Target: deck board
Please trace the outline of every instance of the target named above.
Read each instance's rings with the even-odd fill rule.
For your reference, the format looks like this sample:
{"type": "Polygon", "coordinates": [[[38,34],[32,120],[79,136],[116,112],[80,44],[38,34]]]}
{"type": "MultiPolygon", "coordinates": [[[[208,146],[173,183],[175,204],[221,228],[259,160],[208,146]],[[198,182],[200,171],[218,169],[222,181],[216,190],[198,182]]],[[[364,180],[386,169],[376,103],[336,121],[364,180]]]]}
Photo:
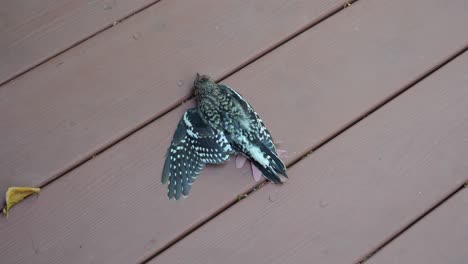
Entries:
{"type": "Polygon", "coordinates": [[[12,81],[0,88],[0,131],[2,139],[0,147],[0,194],[9,186],[39,186],[54,178],[153,119],[175,106],[190,95],[195,72],[210,73],[215,79],[224,76],[320,18],[341,6],[340,0],[302,1],[263,0],[253,1],[205,0],[201,1],[187,1],[175,0],[160,2],[104,32],[12,81]]]}
{"type": "Polygon", "coordinates": [[[43,1],[29,0],[7,0],[2,2],[2,6],[0,10],[0,56],[1,60],[0,67],[0,84],[18,75],[89,37],[119,20],[146,6],[156,2],[156,0],[140,0],[128,1],[108,0],[86,1],[67,1],[47,0],[43,1]]]}
{"type": "Polygon", "coordinates": [[[468,191],[466,188],[459,192],[408,230],[381,250],[366,263],[443,263],[462,264],[467,262],[468,256],[466,246],[468,243],[468,231],[466,227],[468,220],[467,207],[468,209],[468,191]]]}
{"type": "MultiPolygon", "coordinates": [[[[408,7],[423,8],[417,15],[407,11],[408,3],[401,1],[363,1],[338,14],[294,39],[227,79],[226,83],[238,89],[256,108],[277,140],[285,141],[281,146],[291,152],[287,162],[297,158],[384,100],[427,72],[463,46],[467,39],[460,33],[465,31],[462,21],[467,18],[462,11],[466,3],[459,1],[443,10],[438,7],[438,1],[422,1],[413,3],[408,7]],[[386,15],[389,11],[400,15],[398,20],[386,15]],[[379,25],[377,34],[373,25],[379,25]],[[265,101],[265,94],[271,95],[265,101]],[[380,55],[369,57],[365,54],[380,55]]],[[[0,241],[0,250],[5,261],[22,262],[34,259],[37,263],[132,262],[144,259],[220,209],[254,184],[248,176],[248,169],[234,170],[232,162],[220,167],[206,169],[197,181],[189,198],[176,202],[166,200],[166,187],[159,183],[164,155],[179,117],[190,104],[186,104],[169,113],[46,187],[38,199],[32,198],[14,208],[8,219],[0,221],[0,236],[10,238],[0,241]]]]}
{"type": "MultiPolygon", "coordinates": [[[[269,184],[252,194],[158,256],[151,263],[353,263],[407,225],[456,189],[468,179],[466,158],[468,154],[468,116],[466,109],[468,102],[468,76],[466,70],[468,66],[468,53],[465,53],[389,103],[297,164],[289,171],[290,181],[280,187],[269,184]]],[[[422,262],[388,261],[392,263],[426,263],[422,262]]]]}

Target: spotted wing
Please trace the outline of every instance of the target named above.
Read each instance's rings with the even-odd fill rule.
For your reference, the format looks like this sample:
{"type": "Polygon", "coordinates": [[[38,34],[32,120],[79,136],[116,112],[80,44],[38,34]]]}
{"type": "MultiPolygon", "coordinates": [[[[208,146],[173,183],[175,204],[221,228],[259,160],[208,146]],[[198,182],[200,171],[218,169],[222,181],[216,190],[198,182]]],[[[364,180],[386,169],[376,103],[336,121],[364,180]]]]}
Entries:
{"type": "Polygon", "coordinates": [[[174,134],[173,139],[167,153],[162,176],[162,184],[169,182],[168,189],[168,197],[178,200],[181,196],[186,196],[190,193],[191,186],[199,173],[204,168],[206,164],[211,164],[222,163],[229,159],[230,155],[234,152],[226,137],[222,131],[216,131],[205,123],[201,118],[196,108],[192,108],[185,112],[184,116],[182,117],[174,134]]]}
{"type": "Polygon", "coordinates": [[[249,123],[254,129],[259,140],[269,149],[276,154],[276,148],[273,141],[272,137],[261,119],[251,106],[238,92],[231,88],[225,85],[220,84],[221,87],[229,92],[235,98],[237,102],[239,102],[244,109],[245,113],[247,113],[249,118],[249,123]]]}
{"type": "Polygon", "coordinates": [[[279,157],[271,135],[258,115],[251,106],[240,94],[230,87],[224,85],[220,85],[223,90],[234,99],[235,103],[242,108],[244,115],[239,122],[241,128],[240,132],[234,140],[232,144],[243,153],[248,156],[253,163],[262,173],[266,178],[276,183],[280,183],[281,181],[278,175],[279,173],[287,178],[286,167],[279,157]]]}

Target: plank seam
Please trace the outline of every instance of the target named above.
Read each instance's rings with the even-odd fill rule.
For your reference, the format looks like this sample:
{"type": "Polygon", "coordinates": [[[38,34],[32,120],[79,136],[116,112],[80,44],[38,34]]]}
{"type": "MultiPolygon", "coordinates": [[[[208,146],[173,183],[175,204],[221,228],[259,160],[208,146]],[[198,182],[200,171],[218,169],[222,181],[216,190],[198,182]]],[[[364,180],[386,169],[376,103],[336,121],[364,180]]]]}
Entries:
{"type": "MultiPolygon", "coordinates": [[[[365,255],[359,260],[355,263],[360,264],[364,263],[381,250],[408,230],[418,222],[424,218],[450,199],[463,189],[468,187],[468,181],[466,181],[449,194],[427,210],[413,220],[399,231],[398,231],[388,239],[384,241],[378,246],[365,255]]],[[[461,51],[450,58],[444,63],[432,71],[429,75],[441,68],[457,57],[461,55],[468,50],[468,46],[461,50],[461,51]]]]}
{"type": "Polygon", "coordinates": [[[446,202],[451,199],[461,191],[466,188],[468,188],[468,180],[462,184],[462,185],[458,187],[441,200],[413,220],[407,225],[402,229],[385,241],[379,246],[367,254],[356,263],[361,264],[366,262],[381,250],[391,243],[416,224],[446,202]]]}
{"type": "Polygon", "coordinates": [[[59,51],[55,54],[43,59],[43,60],[26,68],[18,73],[14,74],[2,82],[0,82],[0,88],[4,85],[34,69],[61,55],[70,50],[76,47],[103,32],[113,27],[127,19],[160,2],[162,0],[155,0],[155,2],[150,3],[139,8],[119,19],[88,36],[69,45],[70,46],[59,51]]]}
{"type": "MultiPolygon", "coordinates": [[[[292,161],[287,164],[287,168],[289,169],[305,158],[312,154],[315,151],[322,147],[355,125],[359,123],[367,117],[393,100],[403,94],[411,88],[462,54],[468,49],[468,46],[465,47],[451,55],[446,59],[436,65],[425,73],[411,82],[395,93],[374,106],[344,127],[317,144],[317,145],[303,155],[292,161]]],[[[254,192],[264,187],[268,182],[264,180],[263,181],[255,185],[247,191],[238,195],[236,200],[235,198],[219,209],[210,216],[203,220],[199,223],[194,225],[183,232],[178,236],[144,260],[139,263],[147,263],[201,227],[210,221],[254,192]]],[[[408,226],[387,241],[360,260],[366,259],[377,252],[380,249],[387,244],[399,234],[411,226],[408,226]]],[[[449,195],[453,195],[457,192],[465,187],[468,183],[468,181],[449,195]]],[[[423,214],[422,217],[418,217],[417,221],[426,215],[423,214]]],[[[360,264],[364,262],[356,262],[360,264]]],[[[445,201],[449,197],[441,202],[445,201]]],[[[429,210],[426,214],[430,212],[429,210]]]]}
{"type": "MultiPolygon", "coordinates": [[[[121,142],[140,130],[150,125],[158,119],[179,107],[187,101],[193,99],[194,96],[192,92],[191,94],[176,101],[164,111],[157,115],[149,118],[147,121],[143,122],[116,139],[103,146],[67,169],[60,173],[41,183],[38,187],[43,188],[77,168],[121,142]]],[[[281,40],[271,47],[258,54],[214,81],[218,82],[222,81],[238,72],[244,68],[255,62],[267,54],[275,50],[291,40],[317,25],[346,8],[359,0],[355,0],[351,1],[348,1],[347,4],[338,7],[307,25],[301,29],[292,33],[288,36],[281,40]]],[[[122,21],[130,17],[129,15],[127,18],[122,19],[122,21]]],[[[100,34],[98,32],[94,35],[100,34]]],[[[61,54],[57,54],[55,57],[61,54]]]]}
{"type": "Polygon", "coordinates": [[[299,36],[305,32],[321,23],[331,17],[350,6],[360,0],[352,0],[350,1],[345,1],[346,3],[342,6],[337,7],[321,17],[319,17],[314,23],[313,21],[302,28],[293,33],[288,37],[286,37],[275,45],[261,52],[256,56],[235,68],[231,71],[226,74],[215,82],[219,82],[224,80],[235,74],[244,68],[252,64],[257,61],[263,57],[267,54],[279,48],[291,40],[299,36]]]}
{"type": "Polygon", "coordinates": [[[412,81],[407,85],[400,90],[391,95],[384,99],[379,103],[372,107],[370,109],[359,116],[355,120],[351,120],[349,124],[335,133],[326,138],[315,147],[314,147],[304,155],[298,158],[292,162],[291,166],[295,164],[300,161],[338,136],[370,115],[393,100],[407,91],[412,87],[443,67],[444,66],[456,58],[461,55],[468,49],[467,45],[460,50],[449,56],[448,58],[437,64],[419,77],[412,81]]]}

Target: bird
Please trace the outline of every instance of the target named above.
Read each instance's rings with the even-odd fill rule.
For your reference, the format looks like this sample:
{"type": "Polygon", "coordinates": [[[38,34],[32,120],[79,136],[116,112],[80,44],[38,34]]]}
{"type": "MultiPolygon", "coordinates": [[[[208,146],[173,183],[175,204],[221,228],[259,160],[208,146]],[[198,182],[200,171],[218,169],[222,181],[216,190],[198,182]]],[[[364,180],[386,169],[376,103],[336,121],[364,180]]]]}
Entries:
{"type": "Polygon", "coordinates": [[[236,91],[227,85],[215,83],[210,76],[197,73],[193,85],[196,107],[187,110],[180,119],[166,154],[161,180],[162,184],[168,184],[168,190],[167,195],[169,199],[177,200],[181,197],[187,197],[191,190],[192,185],[203,168],[208,164],[220,164],[228,161],[231,156],[237,154],[242,154],[248,158],[257,169],[262,173],[264,178],[276,184],[282,184],[281,175],[287,178],[286,167],[279,156],[271,135],[258,115],[247,101],[236,91]]]}

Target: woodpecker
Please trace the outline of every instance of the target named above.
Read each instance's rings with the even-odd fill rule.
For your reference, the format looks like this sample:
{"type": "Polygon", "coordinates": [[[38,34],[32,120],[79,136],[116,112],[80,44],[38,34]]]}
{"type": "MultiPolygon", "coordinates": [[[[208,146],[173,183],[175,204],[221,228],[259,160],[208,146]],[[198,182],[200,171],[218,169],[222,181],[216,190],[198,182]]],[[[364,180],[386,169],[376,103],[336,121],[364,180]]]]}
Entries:
{"type": "Polygon", "coordinates": [[[177,200],[182,196],[187,197],[194,181],[206,164],[219,164],[229,160],[231,155],[242,153],[258,168],[266,179],[277,184],[283,183],[278,175],[282,175],[287,178],[286,168],[278,154],[271,135],[258,115],[247,101],[235,90],[223,84],[217,84],[207,75],[197,74],[194,84],[194,90],[197,106],[186,111],[179,122],[167,152],[162,175],[162,184],[168,183],[168,198],[177,200]]]}

